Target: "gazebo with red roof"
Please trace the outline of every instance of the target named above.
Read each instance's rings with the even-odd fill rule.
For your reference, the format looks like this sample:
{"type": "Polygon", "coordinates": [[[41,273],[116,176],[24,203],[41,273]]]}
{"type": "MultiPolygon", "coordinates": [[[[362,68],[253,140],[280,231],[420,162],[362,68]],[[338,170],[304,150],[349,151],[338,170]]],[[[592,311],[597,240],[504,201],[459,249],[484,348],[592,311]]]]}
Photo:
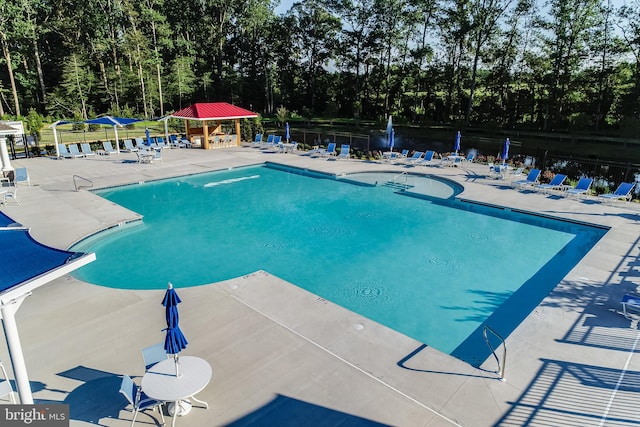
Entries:
{"type": "Polygon", "coordinates": [[[250,111],[224,102],[219,102],[215,103],[195,103],[172,114],[169,117],[185,119],[186,136],[191,142],[195,142],[200,137],[202,141],[202,148],[207,149],[216,147],[209,146],[211,139],[225,134],[222,129],[222,122],[231,120],[235,121],[236,145],[240,145],[241,140],[240,119],[247,118],[255,118],[259,116],[255,113],[250,111]],[[202,127],[190,127],[189,121],[198,121],[202,122],[202,127]],[[209,126],[209,122],[215,122],[216,126],[209,126]]]}

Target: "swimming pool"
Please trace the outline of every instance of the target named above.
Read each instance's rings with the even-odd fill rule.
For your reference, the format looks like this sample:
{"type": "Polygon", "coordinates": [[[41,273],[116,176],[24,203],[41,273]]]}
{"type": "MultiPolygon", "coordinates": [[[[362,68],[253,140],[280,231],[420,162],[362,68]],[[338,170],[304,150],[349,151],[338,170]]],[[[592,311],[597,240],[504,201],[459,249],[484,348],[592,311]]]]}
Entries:
{"type": "Polygon", "coordinates": [[[477,353],[478,332],[485,321],[506,337],[604,234],[604,229],[447,199],[407,197],[384,185],[367,185],[355,176],[336,179],[326,175],[266,165],[204,174],[104,190],[97,194],[143,215],[145,221],[88,239],[73,250],[94,251],[98,260],[75,272],[79,279],[116,288],[161,289],[171,280],[176,287],[200,285],[241,276],[261,269],[436,348],[471,362],[487,357],[477,353]]]}

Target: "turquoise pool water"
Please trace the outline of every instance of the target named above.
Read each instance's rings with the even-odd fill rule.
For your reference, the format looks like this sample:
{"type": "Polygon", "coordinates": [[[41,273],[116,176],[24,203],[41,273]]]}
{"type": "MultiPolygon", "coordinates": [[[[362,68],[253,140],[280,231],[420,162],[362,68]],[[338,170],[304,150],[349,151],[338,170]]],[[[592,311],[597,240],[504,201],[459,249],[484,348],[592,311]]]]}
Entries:
{"type": "Polygon", "coordinates": [[[98,260],[75,272],[79,279],[105,286],[132,289],[163,289],[170,280],[176,287],[195,286],[241,276],[261,269],[436,348],[467,360],[476,358],[478,331],[485,321],[506,337],[604,234],[602,229],[450,200],[408,197],[383,186],[368,186],[295,171],[287,172],[274,167],[260,166],[178,178],[99,191],[99,195],[145,216],[142,223],[99,235],[81,243],[73,250],[94,251],[98,260]]]}

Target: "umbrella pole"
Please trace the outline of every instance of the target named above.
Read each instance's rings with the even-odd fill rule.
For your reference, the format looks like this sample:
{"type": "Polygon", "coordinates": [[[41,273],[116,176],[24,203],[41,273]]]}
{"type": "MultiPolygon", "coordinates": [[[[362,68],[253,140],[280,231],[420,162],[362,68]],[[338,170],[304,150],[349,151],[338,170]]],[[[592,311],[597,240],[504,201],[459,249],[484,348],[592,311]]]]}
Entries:
{"type": "Polygon", "coordinates": [[[174,354],[174,360],[176,371],[176,377],[180,377],[179,372],[179,356],[176,354],[174,354]]]}

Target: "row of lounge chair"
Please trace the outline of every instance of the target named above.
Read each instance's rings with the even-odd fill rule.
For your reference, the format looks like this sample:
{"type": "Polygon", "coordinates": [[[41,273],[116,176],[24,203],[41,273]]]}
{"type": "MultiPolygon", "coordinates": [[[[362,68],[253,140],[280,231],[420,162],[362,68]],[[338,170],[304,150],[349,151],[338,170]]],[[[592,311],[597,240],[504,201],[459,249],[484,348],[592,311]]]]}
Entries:
{"type": "Polygon", "coordinates": [[[327,148],[316,147],[310,151],[309,150],[309,155],[313,157],[323,157],[325,158],[330,157],[334,157],[338,159],[350,159],[350,144],[342,144],[339,153],[336,148],[337,144],[335,142],[331,142],[327,144],[327,148]]]}
{"type": "MultiPolygon", "coordinates": [[[[581,177],[578,182],[574,187],[564,184],[567,178],[565,174],[556,174],[549,183],[542,184],[538,181],[541,173],[539,169],[533,168],[525,179],[511,182],[513,187],[519,189],[531,189],[535,191],[541,191],[545,194],[550,191],[558,191],[566,197],[574,196],[578,197],[589,194],[589,192],[594,179],[586,177],[581,177]]],[[[612,201],[620,200],[629,201],[632,197],[632,191],[635,186],[635,183],[622,182],[613,193],[600,194],[598,197],[601,201],[612,201]]]]}

